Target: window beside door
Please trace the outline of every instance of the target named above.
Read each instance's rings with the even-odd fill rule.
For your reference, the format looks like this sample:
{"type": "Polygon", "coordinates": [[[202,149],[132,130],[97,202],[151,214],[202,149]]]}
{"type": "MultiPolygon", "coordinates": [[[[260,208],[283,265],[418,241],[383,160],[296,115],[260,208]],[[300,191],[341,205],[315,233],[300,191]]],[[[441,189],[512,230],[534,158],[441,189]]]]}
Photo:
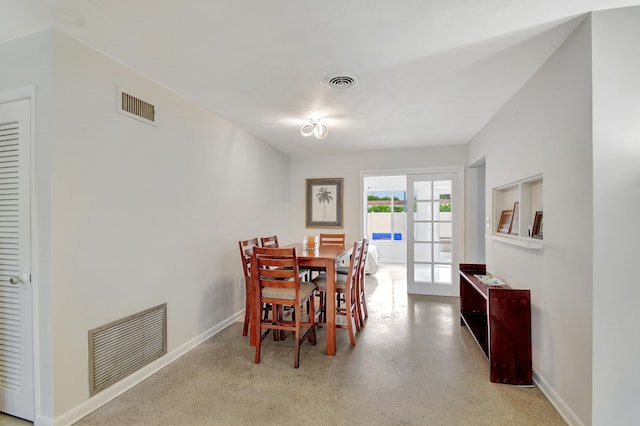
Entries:
{"type": "Polygon", "coordinates": [[[366,192],[366,227],[367,235],[374,241],[404,241],[406,238],[406,190],[402,189],[390,190],[375,190],[366,192]]]}

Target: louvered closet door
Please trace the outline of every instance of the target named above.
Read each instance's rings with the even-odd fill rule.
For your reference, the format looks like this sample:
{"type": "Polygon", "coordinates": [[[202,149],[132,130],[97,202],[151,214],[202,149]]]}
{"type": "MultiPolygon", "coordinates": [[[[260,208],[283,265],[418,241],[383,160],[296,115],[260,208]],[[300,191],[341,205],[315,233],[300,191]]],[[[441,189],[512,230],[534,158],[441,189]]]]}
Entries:
{"type": "Polygon", "coordinates": [[[32,421],[34,417],[33,328],[32,285],[30,281],[30,139],[31,100],[27,99],[0,104],[0,411],[32,421]]]}

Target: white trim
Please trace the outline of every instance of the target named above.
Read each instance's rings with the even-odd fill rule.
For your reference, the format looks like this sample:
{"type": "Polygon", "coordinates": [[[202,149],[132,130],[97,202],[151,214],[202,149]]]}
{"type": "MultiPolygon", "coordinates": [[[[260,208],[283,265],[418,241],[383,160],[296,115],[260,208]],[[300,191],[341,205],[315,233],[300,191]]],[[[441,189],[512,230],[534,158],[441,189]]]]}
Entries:
{"type": "Polygon", "coordinates": [[[512,235],[506,235],[490,234],[488,233],[484,235],[486,240],[499,241],[499,242],[516,246],[528,249],[533,250],[543,251],[544,247],[543,241],[541,240],[534,239],[530,237],[524,237],[512,235]]]}
{"type": "Polygon", "coordinates": [[[54,424],[59,425],[69,425],[74,423],[101,407],[132,388],[193,349],[211,337],[215,335],[236,321],[244,318],[244,309],[219,323],[177,348],[173,350],[157,360],[135,372],[120,381],[105,389],[89,399],[58,417],[55,418],[54,424]]]}
{"type": "Polygon", "coordinates": [[[34,425],[39,426],[54,426],[53,419],[49,417],[39,416],[41,417],[36,417],[35,422],[34,420],[34,425]]]}
{"type": "Polygon", "coordinates": [[[534,367],[532,368],[533,374],[533,381],[543,394],[556,409],[561,416],[569,425],[576,426],[584,426],[584,424],[550,385],[534,367]]]}
{"type": "MultiPolygon", "coordinates": [[[[19,100],[30,99],[33,101],[35,97],[35,86],[28,86],[20,88],[1,92],[0,93],[0,103],[5,103],[17,101],[19,100]]],[[[33,128],[33,122],[32,125],[33,128]]]]}

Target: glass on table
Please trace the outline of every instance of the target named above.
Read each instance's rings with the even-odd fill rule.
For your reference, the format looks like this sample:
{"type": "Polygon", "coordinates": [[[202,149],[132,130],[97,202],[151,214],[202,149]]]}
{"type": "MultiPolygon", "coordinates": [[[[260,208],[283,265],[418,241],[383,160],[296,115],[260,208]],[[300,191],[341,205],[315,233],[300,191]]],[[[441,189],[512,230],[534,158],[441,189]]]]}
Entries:
{"type": "Polygon", "coordinates": [[[315,236],[305,236],[303,240],[303,248],[306,249],[317,249],[319,246],[319,236],[317,235],[315,236]]]}

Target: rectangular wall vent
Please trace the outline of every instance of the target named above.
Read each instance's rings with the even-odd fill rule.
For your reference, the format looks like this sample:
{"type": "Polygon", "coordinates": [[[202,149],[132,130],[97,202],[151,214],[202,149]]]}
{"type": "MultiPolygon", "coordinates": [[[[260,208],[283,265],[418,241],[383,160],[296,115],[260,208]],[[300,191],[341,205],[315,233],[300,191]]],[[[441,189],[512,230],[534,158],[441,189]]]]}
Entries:
{"type": "Polygon", "coordinates": [[[166,303],[110,323],[89,331],[89,370],[90,394],[93,395],[164,355],[167,350],[166,336],[167,332],[166,303]]]}
{"type": "Polygon", "coordinates": [[[149,124],[156,125],[155,114],[156,116],[155,106],[132,95],[121,90],[118,90],[118,99],[119,97],[118,111],[130,117],[149,124]]]}

